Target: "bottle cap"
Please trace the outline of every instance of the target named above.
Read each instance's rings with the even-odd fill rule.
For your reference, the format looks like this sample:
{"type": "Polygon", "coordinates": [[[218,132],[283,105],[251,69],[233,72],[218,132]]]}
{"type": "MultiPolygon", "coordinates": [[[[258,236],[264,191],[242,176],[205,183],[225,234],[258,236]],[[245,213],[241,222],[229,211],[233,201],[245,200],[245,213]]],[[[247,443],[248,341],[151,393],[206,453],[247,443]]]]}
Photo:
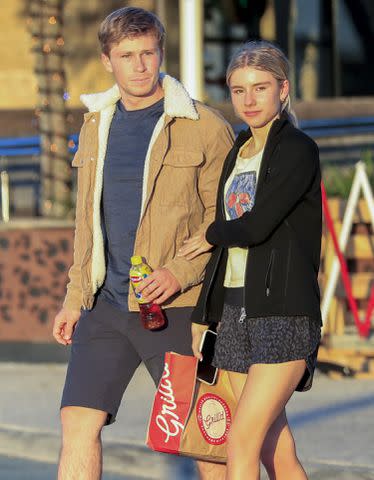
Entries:
{"type": "Polygon", "coordinates": [[[134,265],[139,265],[143,263],[143,260],[141,256],[132,256],[131,259],[131,264],[134,265]]]}

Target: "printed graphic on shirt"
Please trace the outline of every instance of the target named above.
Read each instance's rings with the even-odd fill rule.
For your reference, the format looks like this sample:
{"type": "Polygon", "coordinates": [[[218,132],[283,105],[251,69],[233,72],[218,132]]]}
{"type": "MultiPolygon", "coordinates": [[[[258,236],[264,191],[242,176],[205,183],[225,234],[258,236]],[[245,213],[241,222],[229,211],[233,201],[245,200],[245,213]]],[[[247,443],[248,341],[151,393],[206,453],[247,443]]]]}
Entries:
{"type": "Polygon", "coordinates": [[[255,198],[256,182],[256,170],[235,175],[232,182],[227,191],[225,199],[226,207],[228,213],[231,220],[239,218],[246,212],[250,211],[253,207],[255,198]]]}

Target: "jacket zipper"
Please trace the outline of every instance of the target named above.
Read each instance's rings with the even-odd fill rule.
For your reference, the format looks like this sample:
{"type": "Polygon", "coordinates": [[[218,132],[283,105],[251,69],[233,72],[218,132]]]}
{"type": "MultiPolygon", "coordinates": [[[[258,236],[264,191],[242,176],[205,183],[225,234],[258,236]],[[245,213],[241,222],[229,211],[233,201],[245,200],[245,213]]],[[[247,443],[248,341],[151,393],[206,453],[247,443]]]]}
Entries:
{"type": "MultiPolygon", "coordinates": [[[[246,303],[246,282],[248,265],[249,255],[249,249],[246,250],[248,250],[247,255],[245,267],[244,277],[243,296],[243,302],[239,319],[239,323],[243,323],[246,318],[246,307],[245,309],[246,303]]],[[[267,177],[270,173],[271,169],[269,166],[266,171],[264,180],[265,182],[267,177]]],[[[270,294],[270,287],[269,289],[268,287],[266,292],[268,297],[270,294]]],[[[273,255],[274,251],[272,251],[271,258],[270,262],[272,263],[273,255]]]]}
{"type": "Polygon", "coordinates": [[[270,288],[272,283],[273,269],[275,253],[275,250],[272,250],[266,276],[265,280],[266,296],[269,297],[270,295],[271,290],[270,288]]]}
{"type": "Polygon", "coordinates": [[[248,264],[249,250],[248,248],[247,255],[245,265],[244,277],[243,296],[243,303],[241,309],[239,320],[239,323],[243,323],[245,321],[246,317],[246,307],[245,309],[246,303],[246,286],[247,270],[248,264]]]}

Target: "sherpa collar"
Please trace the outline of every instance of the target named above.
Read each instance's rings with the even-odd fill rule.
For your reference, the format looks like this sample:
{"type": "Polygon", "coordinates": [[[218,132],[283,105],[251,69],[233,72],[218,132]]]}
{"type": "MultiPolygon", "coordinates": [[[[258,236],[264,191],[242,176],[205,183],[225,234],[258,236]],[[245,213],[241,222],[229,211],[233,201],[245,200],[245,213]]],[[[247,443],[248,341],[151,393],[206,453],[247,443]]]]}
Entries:
{"type": "MultiPolygon", "coordinates": [[[[172,77],[163,73],[159,75],[164,93],[164,110],[166,114],[171,117],[178,117],[187,118],[193,120],[198,120],[199,115],[193,101],[184,87],[181,83],[172,77]]],[[[84,94],[80,96],[82,103],[88,108],[90,112],[97,112],[115,104],[120,98],[120,92],[117,84],[116,84],[107,91],[94,94],[84,94]]]]}

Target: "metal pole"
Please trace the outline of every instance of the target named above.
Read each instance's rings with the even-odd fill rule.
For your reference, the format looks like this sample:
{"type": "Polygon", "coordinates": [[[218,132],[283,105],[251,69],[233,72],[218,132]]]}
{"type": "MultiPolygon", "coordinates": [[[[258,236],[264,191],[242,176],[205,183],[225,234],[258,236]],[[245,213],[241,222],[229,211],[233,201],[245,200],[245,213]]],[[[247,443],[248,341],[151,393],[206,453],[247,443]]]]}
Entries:
{"type": "Polygon", "coordinates": [[[204,96],[203,46],[203,35],[204,5],[203,0],[179,0],[180,18],[180,50],[181,72],[181,80],[187,90],[192,97],[198,100],[203,100],[204,96]]]}
{"type": "Polygon", "coordinates": [[[333,0],[332,3],[332,48],[333,70],[333,85],[334,91],[333,93],[336,97],[341,95],[341,83],[340,60],[338,40],[339,16],[339,3],[337,0],[333,0]]]}
{"type": "Polygon", "coordinates": [[[0,175],[1,179],[1,200],[2,218],[4,222],[9,222],[9,176],[7,172],[6,171],[2,171],[0,175]]]}
{"type": "Polygon", "coordinates": [[[289,6],[289,10],[288,35],[288,57],[290,61],[291,65],[290,79],[291,87],[290,97],[293,101],[296,96],[296,56],[295,33],[295,28],[297,16],[297,6],[295,0],[290,0],[289,6]]]}
{"type": "Polygon", "coordinates": [[[156,13],[159,18],[163,24],[166,24],[166,10],[167,12],[166,5],[166,0],[156,0],[156,13]]]}

